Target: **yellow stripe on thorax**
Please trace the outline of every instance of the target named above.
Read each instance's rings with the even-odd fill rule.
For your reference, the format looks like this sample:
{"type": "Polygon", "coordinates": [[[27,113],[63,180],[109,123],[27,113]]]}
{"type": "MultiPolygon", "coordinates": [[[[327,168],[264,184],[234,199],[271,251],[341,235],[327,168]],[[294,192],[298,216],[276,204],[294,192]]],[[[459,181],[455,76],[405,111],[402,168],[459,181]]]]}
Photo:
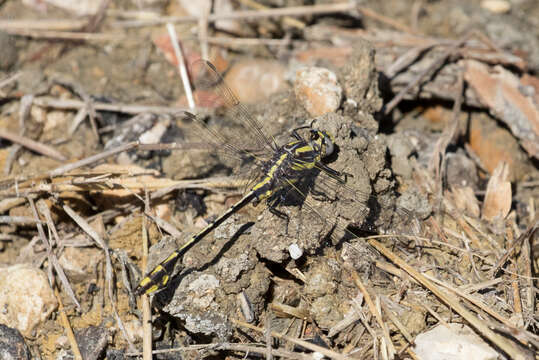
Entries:
{"type": "Polygon", "coordinates": [[[280,157],[270,169],[267,173],[267,176],[254,186],[252,189],[254,191],[258,190],[272,180],[275,173],[279,167],[284,161],[288,156],[288,154],[287,153],[283,153],[280,157]]]}

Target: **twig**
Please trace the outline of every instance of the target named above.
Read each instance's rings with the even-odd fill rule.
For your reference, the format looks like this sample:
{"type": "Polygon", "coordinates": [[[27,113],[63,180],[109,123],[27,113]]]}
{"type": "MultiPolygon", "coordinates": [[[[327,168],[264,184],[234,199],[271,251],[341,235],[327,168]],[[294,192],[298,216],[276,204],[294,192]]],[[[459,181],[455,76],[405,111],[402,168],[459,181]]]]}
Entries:
{"type": "MultiPolygon", "coordinates": [[[[196,351],[199,353],[205,350],[210,351],[215,350],[241,351],[249,354],[252,353],[265,355],[267,349],[256,344],[251,345],[247,344],[219,343],[213,343],[211,344],[206,344],[185,346],[176,348],[157,350],[153,350],[151,353],[155,355],[160,354],[166,354],[174,352],[187,351],[196,351]]],[[[271,349],[272,356],[273,355],[285,358],[303,360],[313,360],[312,354],[306,354],[279,349],[271,349]]],[[[135,356],[140,356],[141,352],[129,352],[124,355],[132,357],[135,356]]]]}
{"type": "Polygon", "coordinates": [[[390,352],[389,357],[393,358],[396,352],[396,351],[391,340],[387,326],[384,322],[379,311],[378,311],[367,290],[361,281],[358,274],[355,270],[351,269],[351,274],[355,284],[359,289],[363,295],[370,311],[376,319],[380,327],[387,342],[388,349],[390,352]]]}
{"type": "Polygon", "coordinates": [[[4,87],[10,83],[18,79],[23,73],[22,71],[19,71],[15,73],[0,81],[0,90],[3,86],[4,87]]]}
{"type": "MultiPolygon", "coordinates": [[[[534,296],[534,284],[531,278],[533,273],[532,255],[532,251],[531,246],[534,239],[531,235],[527,241],[524,241],[522,248],[525,271],[524,271],[528,278],[526,281],[527,287],[527,306],[529,313],[533,313],[535,306],[536,296],[534,296]]],[[[530,222],[533,222],[535,219],[535,208],[533,196],[529,198],[528,211],[530,222]]]]}
{"type": "Polygon", "coordinates": [[[129,345],[130,350],[134,350],[135,348],[126,330],[122,320],[118,315],[114,298],[114,283],[113,279],[114,275],[110,253],[107,243],[102,238],[89,224],[89,223],[68,206],[64,204],[62,208],[71,219],[97,244],[97,246],[103,250],[105,254],[105,279],[107,284],[109,300],[118,326],[129,345]]]}
{"type": "MultiPolygon", "coordinates": [[[[182,234],[179,230],[177,230],[175,226],[160,217],[154,216],[152,214],[145,212],[144,215],[151,219],[157,226],[172,236],[176,238],[181,238],[182,234]]],[[[147,270],[146,269],[145,265],[143,260],[143,269],[147,270]]]]}
{"type": "Polygon", "coordinates": [[[448,323],[433,309],[426,303],[424,303],[420,305],[422,306],[436,319],[447,328],[449,329],[450,327],[448,323]]]}
{"type": "Polygon", "coordinates": [[[266,346],[266,360],[273,360],[272,351],[271,325],[272,321],[273,313],[269,310],[266,314],[265,319],[264,330],[265,328],[264,335],[264,339],[266,346]]]}
{"type": "MultiPolygon", "coordinates": [[[[330,338],[334,337],[349,326],[359,321],[359,316],[355,310],[351,309],[344,315],[343,319],[330,328],[327,335],[330,338]]],[[[358,301],[360,304],[363,300],[362,295],[360,292],[359,295],[361,297],[358,301]]]]}
{"type": "Polygon", "coordinates": [[[53,148],[49,146],[22,136],[9,132],[3,129],[0,129],[0,137],[25,147],[42,155],[47,156],[58,161],[66,161],[67,159],[65,156],[53,148]]]}
{"type": "MultiPolygon", "coordinates": [[[[36,225],[38,232],[40,238],[47,251],[47,256],[49,260],[48,269],[49,280],[51,287],[54,287],[54,278],[52,272],[53,267],[61,282],[65,290],[72,300],[80,313],[82,309],[80,304],[77,299],[61,266],[56,256],[52,250],[52,248],[44,232],[43,225],[39,221],[36,225]]],[[[27,198],[31,208],[33,214],[36,219],[39,219],[36,206],[32,198],[29,197],[27,198]]]]}
{"type": "MultiPolygon", "coordinates": [[[[141,296],[143,317],[143,360],[152,360],[152,325],[151,321],[152,317],[151,312],[149,297],[146,293],[141,296]]],[[[148,259],[149,245],[147,227],[147,219],[143,217],[142,226],[142,245],[143,249],[142,254],[142,269],[146,272],[148,267],[147,264],[148,259]]],[[[148,192],[146,190],[145,195],[145,212],[149,213],[150,209],[148,192]]]]}
{"type": "Polygon", "coordinates": [[[513,307],[514,311],[513,315],[513,319],[517,320],[516,324],[520,327],[524,326],[523,325],[522,300],[520,295],[520,291],[518,279],[516,273],[518,270],[516,264],[513,264],[513,269],[515,273],[511,275],[511,282],[513,293],[513,307]]]}
{"type": "Polygon", "coordinates": [[[167,23],[167,30],[169,34],[171,44],[172,44],[176,58],[178,62],[178,68],[186,96],[190,110],[195,110],[195,104],[188,77],[184,59],[174,27],[171,23],[167,23]]]}
{"type": "Polygon", "coordinates": [[[288,38],[284,39],[277,39],[255,38],[243,38],[221,37],[207,37],[208,43],[216,45],[256,46],[264,45],[265,46],[288,46],[293,43],[304,43],[304,41],[298,40],[292,40],[288,38]]]}
{"type": "Polygon", "coordinates": [[[448,290],[456,294],[476,306],[483,311],[502,323],[506,326],[513,328],[511,321],[496,312],[489,306],[485,304],[479,299],[472,295],[462,291],[460,289],[453,287],[446,283],[427,274],[423,274],[426,278],[435,283],[442,286],[448,290]]]}
{"type": "Polygon", "coordinates": [[[125,40],[127,36],[120,34],[94,33],[82,32],[58,31],[31,29],[22,29],[17,28],[13,29],[7,29],[6,31],[8,34],[27,37],[35,39],[46,39],[69,40],[101,42],[118,41],[125,40]]]}
{"type": "Polygon", "coordinates": [[[208,37],[208,17],[210,14],[212,9],[211,2],[206,2],[207,6],[204,6],[201,12],[201,16],[199,17],[197,29],[199,45],[201,50],[201,55],[203,59],[209,59],[209,48],[207,39],[208,37]]]}
{"type": "MultiPolygon", "coordinates": [[[[348,358],[346,356],[325,348],[300,339],[290,337],[286,335],[271,331],[271,335],[276,338],[282,339],[316,352],[318,352],[330,358],[335,359],[343,360],[348,358]]],[[[234,319],[231,319],[232,323],[238,326],[245,327],[260,333],[264,333],[265,329],[234,319]]],[[[265,348],[264,351],[265,354],[265,348]]]]}
{"type": "Polygon", "coordinates": [[[382,15],[377,13],[370,9],[363,7],[359,7],[358,10],[365,16],[381,22],[386,24],[398,30],[409,33],[414,34],[418,34],[413,29],[391,18],[382,15]]]}
{"type": "MultiPolygon", "coordinates": [[[[118,103],[112,103],[93,102],[93,108],[97,111],[104,111],[117,112],[129,114],[138,114],[142,112],[149,112],[159,114],[175,114],[187,110],[185,107],[155,106],[137,105],[118,103]]],[[[35,99],[34,100],[34,105],[53,108],[69,110],[77,110],[88,105],[83,101],[72,99],[59,99],[48,97],[40,97],[35,99]]]]}
{"type": "MultiPolygon", "coordinates": [[[[30,114],[34,97],[32,94],[28,94],[21,97],[19,111],[19,136],[25,136],[26,130],[26,124],[30,117],[30,114]]],[[[18,153],[21,148],[22,150],[22,145],[18,144],[14,144],[11,148],[7,159],[5,163],[4,170],[4,174],[7,175],[11,172],[11,167],[16,158],[18,153]]]]}
{"type": "Polygon", "coordinates": [[[465,44],[474,33],[470,32],[459,41],[452,46],[445,50],[443,54],[437,59],[428,67],[423,71],[421,72],[400,91],[390,102],[386,104],[386,107],[384,111],[385,114],[389,114],[400,102],[404,97],[409,90],[416,86],[427,76],[443,65],[443,63],[463,45],[465,44]]]}
{"type": "Polygon", "coordinates": [[[382,299],[381,303],[382,309],[383,307],[384,312],[398,329],[409,344],[414,344],[414,340],[412,336],[406,327],[402,323],[398,318],[389,308],[387,304],[388,299],[382,299]]]}
{"type": "Polygon", "coordinates": [[[539,219],[538,221],[529,226],[525,233],[518,237],[511,245],[511,246],[504,254],[496,263],[490,271],[489,270],[488,278],[495,277],[502,266],[506,263],[508,259],[518,246],[520,246],[524,240],[528,239],[533,238],[535,232],[539,230],[539,219]]]}
{"type": "Polygon", "coordinates": [[[59,176],[73,170],[81,167],[86,166],[122,152],[130,150],[136,147],[139,144],[136,142],[131,142],[106,151],[104,151],[98,154],[90,156],[84,159],[65,165],[59,167],[48,172],[46,176],[53,177],[59,176]]]}
{"type": "Polygon", "coordinates": [[[54,292],[55,296],[58,302],[58,309],[60,314],[60,318],[66,332],[67,337],[70,343],[74,356],[76,360],[84,360],[81,354],[72,328],[70,324],[66,313],[65,312],[63,304],[60,296],[57,289],[55,287],[54,292]]]}
{"type": "Polygon", "coordinates": [[[444,292],[424,276],[380,243],[373,239],[368,239],[368,243],[393,262],[404,270],[410,275],[433,293],[437,297],[461,316],[472,326],[484,336],[492,342],[513,359],[520,360],[528,360],[531,358],[513,343],[494,332],[481,320],[476,317],[455,299],[444,292]]]}
{"type": "Polygon", "coordinates": [[[84,20],[51,19],[40,19],[38,20],[34,19],[30,20],[19,19],[15,20],[0,20],[0,29],[7,31],[13,29],[18,29],[25,30],[29,29],[36,30],[51,30],[64,31],[77,30],[82,28],[85,24],[84,20]]]}
{"type": "MultiPolygon", "coordinates": [[[[228,13],[212,14],[208,15],[208,22],[212,22],[220,20],[231,20],[252,19],[268,17],[295,16],[301,16],[317,14],[344,12],[354,10],[357,6],[353,3],[338,3],[336,4],[325,4],[309,6],[288,7],[280,8],[275,8],[263,10],[253,10],[237,11],[228,13]]],[[[185,23],[198,22],[199,18],[196,16],[183,16],[181,17],[162,17],[158,19],[152,19],[125,21],[119,21],[113,24],[122,27],[129,27],[152,26],[167,23],[185,23]]]]}
{"type": "Polygon", "coordinates": [[[24,225],[31,224],[35,224],[39,222],[42,223],[41,220],[37,219],[33,217],[25,216],[0,216],[0,223],[5,224],[26,224],[24,225]]]}
{"type": "MultiPolygon", "coordinates": [[[[293,18],[289,16],[284,16],[283,19],[283,23],[292,27],[294,27],[299,29],[303,29],[307,26],[306,25],[305,23],[299,20],[293,18]]],[[[270,8],[253,0],[239,0],[239,2],[254,9],[263,10],[268,9],[270,8]]]]}

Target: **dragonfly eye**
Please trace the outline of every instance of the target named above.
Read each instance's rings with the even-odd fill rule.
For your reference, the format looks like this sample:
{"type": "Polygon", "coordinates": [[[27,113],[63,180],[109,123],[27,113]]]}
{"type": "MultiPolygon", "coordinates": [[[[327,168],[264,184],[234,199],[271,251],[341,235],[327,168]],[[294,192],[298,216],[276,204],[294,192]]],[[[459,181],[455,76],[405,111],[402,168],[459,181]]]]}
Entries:
{"type": "Polygon", "coordinates": [[[332,154],[334,151],[334,143],[330,135],[326,133],[323,133],[323,142],[325,146],[325,151],[324,156],[328,156],[332,154]]]}
{"type": "Polygon", "coordinates": [[[321,156],[324,157],[328,156],[332,154],[334,150],[334,144],[332,136],[324,131],[318,130],[311,130],[311,144],[315,145],[321,152],[321,156]]]}

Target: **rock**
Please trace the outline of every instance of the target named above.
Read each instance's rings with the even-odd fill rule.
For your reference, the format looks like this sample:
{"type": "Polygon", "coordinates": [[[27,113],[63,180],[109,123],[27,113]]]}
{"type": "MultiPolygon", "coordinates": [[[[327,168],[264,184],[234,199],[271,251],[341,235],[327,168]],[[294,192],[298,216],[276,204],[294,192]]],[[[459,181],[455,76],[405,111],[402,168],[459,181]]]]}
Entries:
{"type": "Polygon", "coordinates": [[[131,340],[131,341],[136,342],[141,341],[143,337],[143,330],[141,322],[137,319],[132,319],[134,320],[126,321],[125,324],[125,328],[128,335],[131,340]]]}
{"type": "Polygon", "coordinates": [[[18,330],[7,326],[0,323],[0,355],[2,359],[7,360],[18,360],[31,359],[31,354],[29,349],[22,336],[18,330]]]}
{"type": "Polygon", "coordinates": [[[306,274],[306,282],[304,288],[305,295],[315,297],[320,297],[326,294],[332,294],[336,289],[337,284],[336,283],[337,274],[327,261],[317,261],[311,266],[306,274]]]}
{"type": "Polygon", "coordinates": [[[123,360],[129,357],[125,356],[125,351],[121,349],[107,349],[106,355],[106,359],[111,360],[123,360]]]}
{"type": "Polygon", "coordinates": [[[290,245],[288,249],[289,251],[290,257],[295,260],[299,259],[303,254],[303,249],[302,249],[295,243],[294,243],[290,245]]]}
{"type": "Polygon", "coordinates": [[[310,313],[313,318],[318,326],[324,329],[329,329],[341,320],[343,319],[343,314],[339,310],[342,303],[342,299],[337,295],[331,294],[333,295],[326,295],[322,297],[315,298],[311,306],[310,313]]]}
{"type": "MultiPolygon", "coordinates": [[[[220,308],[216,298],[217,294],[220,290],[220,282],[215,276],[207,274],[202,274],[198,272],[194,272],[184,277],[178,287],[174,292],[174,295],[168,304],[163,307],[163,311],[175,317],[182,319],[186,330],[193,333],[209,335],[214,335],[221,339],[229,338],[232,332],[231,327],[225,315],[220,308]]],[[[174,278],[169,287],[174,288],[174,278]]]]}
{"type": "Polygon", "coordinates": [[[393,173],[398,176],[401,176],[406,179],[410,179],[412,176],[412,167],[410,162],[408,158],[414,150],[414,146],[409,138],[400,134],[392,134],[387,136],[387,145],[391,155],[391,165],[393,173]]]}
{"type": "Polygon", "coordinates": [[[248,253],[245,252],[233,258],[228,258],[223,256],[218,262],[215,267],[217,274],[225,281],[229,282],[233,282],[237,280],[242,272],[254,267],[248,253]]]}
{"type": "Polygon", "coordinates": [[[14,65],[18,58],[18,53],[14,43],[14,38],[6,33],[0,31],[0,49],[3,49],[0,52],[0,70],[8,70],[14,65]]]}
{"type": "Polygon", "coordinates": [[[0,307],[2,310],[0,313],[0,322],[9,326],[17,329],[25,336],[31,336],[32,330],[41,322],[47,319],[50,314],[56,309],[57,303],[56,299],[44,272],[26,264],[19,264],[1,270],[0,277],[0,307]]]}
{"type": "Polygon", "coordinates": [[[95,248],[65,247],[59,259],[60,264],[71,281],[83,281],[88,279],[95,271],[97,263],[101,261],[104,256],[102,250],[95,248]]]}
{"type": "Polygon", "coordinates": [[[328,69],[316,67],[309,67],[297,71],[294,87],[296,98],[311,116],[315,117],[336,111],[340,105],[342,97],[342,89],[337,80],[337,76],[328,69]]]}
{"type": "Polygon", "coordinates": [[[493,360],[501,358],[499,354],[468,327],[464,325],[451,323],[448,328],[443,325],[439,325],[432,329],[417,336],[415,340],[415,345],[414,350],[418,358],[422,360],[444,360],[463,359],[486,360],[493,360]]]}
{"type": "Polygon", "coordinates": [[[83,359],[88,360],[95,360],[99,359],[101,355],[104,351],[107,344],[109,335],[107,329],[103,327],[90,326],[76,332],[75,335],[83,359]]]}
{"type": "Polygon", "coordinates": [[[285,80],[285,67],[280,63],[276,61],[262,60],[247,60],[236,63],[226,74],[225,81],[242,102],[248,104],[254,104],[263,101],[273,94],[286,90],[288,86],[285,80]]]}
{"type": "Polygon", "coordinates": [[[446,180],[448,185],[452,187],[470,187],[474,189],[478,189],[478,181],[479,181],[476,164],[459,149],[456,153],[447,153],[447,159],[446,180]]]}

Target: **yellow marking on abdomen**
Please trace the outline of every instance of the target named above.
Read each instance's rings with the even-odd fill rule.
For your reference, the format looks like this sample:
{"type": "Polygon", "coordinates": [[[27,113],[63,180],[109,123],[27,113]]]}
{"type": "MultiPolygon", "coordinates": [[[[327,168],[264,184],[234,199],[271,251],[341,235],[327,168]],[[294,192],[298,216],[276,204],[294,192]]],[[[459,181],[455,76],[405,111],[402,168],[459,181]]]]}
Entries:
{"type": "Polygon", "coordinates": [[[165,270],[161,264],[159,264],[159,266],[158,264],[150,274],[151,275],[153,275],[165,270]]]}
{"type": "Polygon", "coordinates": [[[161,282],[162,286],[164,286],[168,283],[169,277],[169,275],[165,275],[162,280],[161,282]]]}
{"type": "Polygon", "coordinates": [[[165,264],[173,260],[179,255],[178,252],[174,251],[167,259],[162,262],[162,264],[165,264]]]}
{"type": "Polygon", "coordinates": [[[139,284],[139,287],[144,287],[149,283],[151,282],[151,278],[149,277],[145,277],[144,280],[143,278],[139,284]]]}

